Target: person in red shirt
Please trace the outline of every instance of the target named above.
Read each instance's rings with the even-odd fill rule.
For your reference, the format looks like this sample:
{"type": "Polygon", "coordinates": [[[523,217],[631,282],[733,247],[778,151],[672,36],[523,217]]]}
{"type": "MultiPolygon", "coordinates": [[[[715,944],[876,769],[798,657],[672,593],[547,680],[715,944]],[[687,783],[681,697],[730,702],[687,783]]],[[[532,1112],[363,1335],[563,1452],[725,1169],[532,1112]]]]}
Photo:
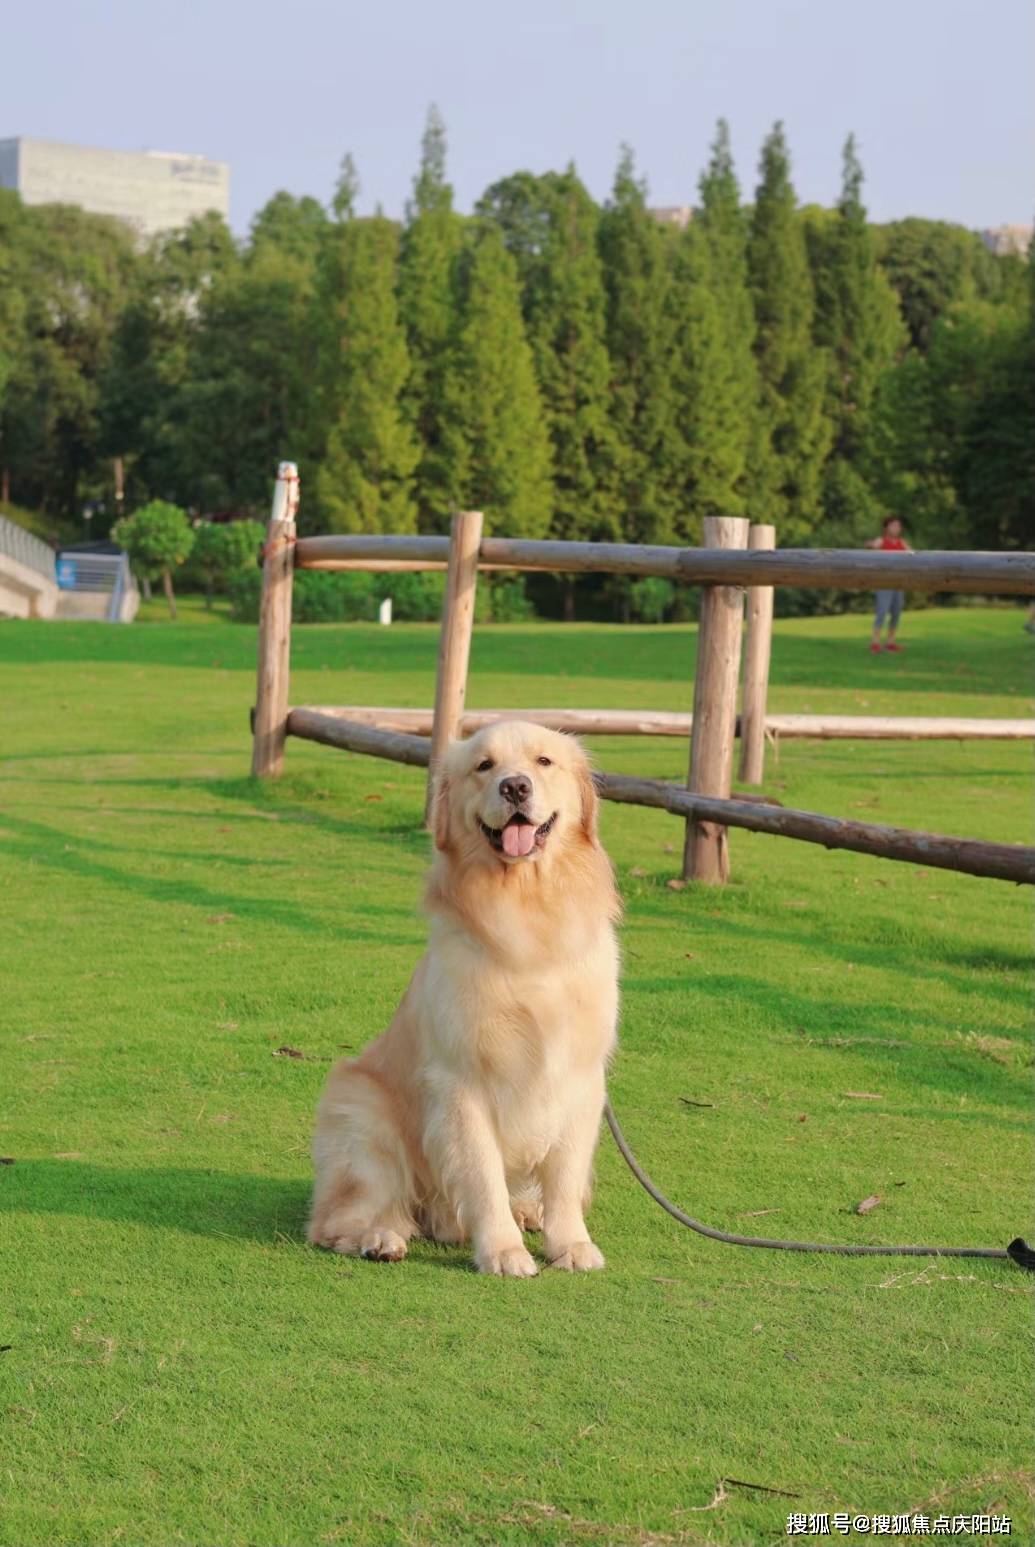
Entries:
{"type": "MultiPolygon", "coordinates": [[[[882,648],[880,638],[882,628],[887,620],[887,638],[884,648],[890,652],[897,653],[901,648],[895,638],[904,603],[904,590],[882,589],[875,592],[876,606],[870,649],[871,653],[880,653],[882,648]]],[[[889,516],[882,522],[882,536],[869,541],[864,545],[870,549],[910,552],[914,551],[902,536],[902,522],[898,517],[889,516]]]]}

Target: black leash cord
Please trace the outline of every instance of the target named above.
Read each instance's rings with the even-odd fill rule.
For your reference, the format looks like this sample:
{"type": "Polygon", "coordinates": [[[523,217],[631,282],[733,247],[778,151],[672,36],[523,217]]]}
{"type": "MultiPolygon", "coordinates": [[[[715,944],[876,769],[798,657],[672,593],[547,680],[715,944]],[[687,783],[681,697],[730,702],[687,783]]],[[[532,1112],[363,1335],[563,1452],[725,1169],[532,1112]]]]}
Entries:
{"type": "Polygon", "coordinates": [[[1017,1238],[1005,1249],[982,1247],[892,1246],[862,1244],[844,1245],[796,1241],[737,1235],[712,1228],[689,1216],[664,1196],[646,1173],[631,1150],[619,1125],[609,1099],[603,1111],[618,1149],[641,1186],[667,1212],[681,1224],[703,1236],[729,1244],[740,1246],[857,1256],[954,1257],[1008,1259],[1029,1270],[1035,1270],[1035,1253],[1022,1238],[1017,1238]]]}

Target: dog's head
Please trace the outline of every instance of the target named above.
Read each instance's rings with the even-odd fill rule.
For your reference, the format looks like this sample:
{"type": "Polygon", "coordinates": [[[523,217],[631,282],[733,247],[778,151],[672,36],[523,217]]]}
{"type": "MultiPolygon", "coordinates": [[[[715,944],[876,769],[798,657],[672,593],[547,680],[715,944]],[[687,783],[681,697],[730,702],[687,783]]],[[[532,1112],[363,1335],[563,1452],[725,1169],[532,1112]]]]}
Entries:
{"type": "Polygon", "coordinates": [[[467,853],[509,865],[534,864],[557,850],[578,843],[596,845],[597,798],[585,752],[575,739],[523,720],[491,724],[466,741],[453,742],[447,751],[437,778],[434,808],[434,835],[439,850],[462,844],[467,853]]]}

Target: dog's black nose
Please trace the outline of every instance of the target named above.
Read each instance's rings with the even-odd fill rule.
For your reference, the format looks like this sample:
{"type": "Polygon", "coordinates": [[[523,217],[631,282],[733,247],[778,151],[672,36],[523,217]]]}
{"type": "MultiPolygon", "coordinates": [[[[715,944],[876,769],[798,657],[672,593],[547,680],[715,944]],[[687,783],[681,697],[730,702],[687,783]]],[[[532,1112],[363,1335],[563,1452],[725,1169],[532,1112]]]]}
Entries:
{"type": "Polygon", "coordinates": [[[532,793],[533,786],[531,780],[525,775],[514,775],[502,779],[499,784],[499,792],[506,801],[516,807],[528,800],[532,793]]]}

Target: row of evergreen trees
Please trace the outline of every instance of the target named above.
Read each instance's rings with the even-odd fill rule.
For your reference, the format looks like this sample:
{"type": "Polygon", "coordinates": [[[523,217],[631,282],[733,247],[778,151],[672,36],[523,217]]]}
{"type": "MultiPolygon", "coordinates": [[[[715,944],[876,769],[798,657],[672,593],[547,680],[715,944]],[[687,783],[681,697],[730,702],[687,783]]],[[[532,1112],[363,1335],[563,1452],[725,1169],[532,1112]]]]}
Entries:
{"type": "Polygon", "coordinates": [[[890,508],[909,518],[920,540],[940,545],[1011,546],[1029,541],[1035,527],[1035,472],[1030,431],[1035,392],[1030,264],[992,256],[963,229],[919,220],[871,228],[862,200],[862,172],[851,137],[844,147],[842,187],[834,209],[798,208],[782,126],[765,139],[751,205],[739,187],[726,123],[719,124],[691,223],[679,231],[653,218],[630,151],[623,149],[610,198],[599,208],[574,172],[511,175],[489,188],[470,217],[455,211],[442,120],[431,110],[405,221],[357,215],[358,175],[347,156],[331,205],[278,193],[258,215],[241,247],[214,216],[138,251],[118,225],[68,209],[25,210],[13,194],[0,198],[0,466],[8,498],[69,515],[87,498],[110,494],[111,458],[122,459],[129,507],[155,496],[197,509],[265,510],[272,467],[285,455],[302,463],[304,521],[311,531],[442,531],[453,508],[482,508],[490,531],[517,535],[694,543],[707,513],[775,521],[781,543],[858,542],[890,508]]]}

